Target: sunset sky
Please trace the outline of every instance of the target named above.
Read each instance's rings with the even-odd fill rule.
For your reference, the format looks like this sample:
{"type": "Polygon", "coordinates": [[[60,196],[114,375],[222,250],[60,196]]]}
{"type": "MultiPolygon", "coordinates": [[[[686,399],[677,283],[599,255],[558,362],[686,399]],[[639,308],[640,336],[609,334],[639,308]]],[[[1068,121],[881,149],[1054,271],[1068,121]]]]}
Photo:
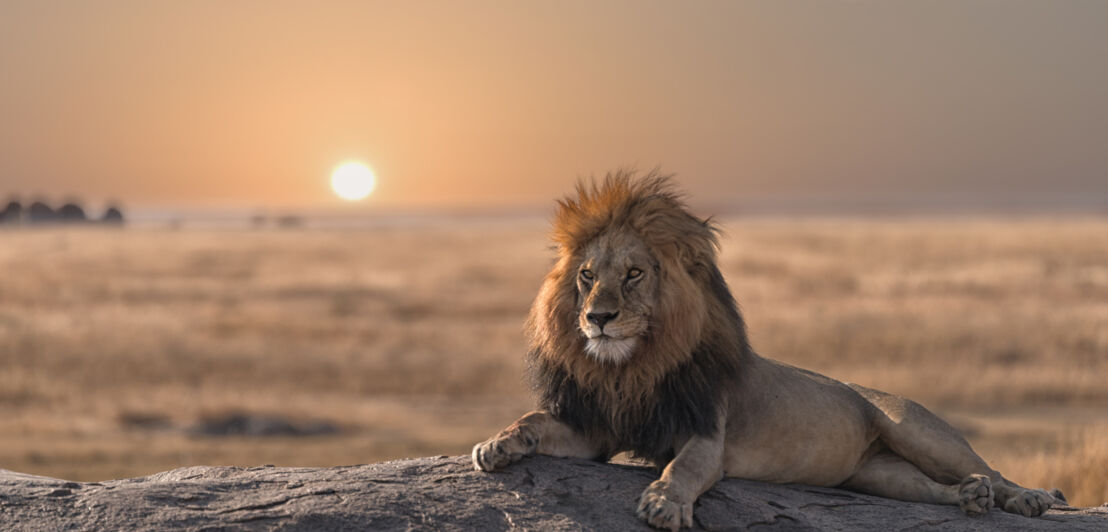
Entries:
{"type": "Polygon", "coordinates": [[[629,164],[675,171],[695,197],[718,205],[787,202],[997,205],[1108,207],[1108,2],[1096,0],[846,0],[731,2],[484,2],[86,1],[0,0],[0,197],[117,200],[126,205],[317,209],[341,204],[329,187],[329,173],[342,162],[359,159],[377,171],[378,187],[358,208],[369,209],[545,205],[571,188],[574,178],[629,164]]]}

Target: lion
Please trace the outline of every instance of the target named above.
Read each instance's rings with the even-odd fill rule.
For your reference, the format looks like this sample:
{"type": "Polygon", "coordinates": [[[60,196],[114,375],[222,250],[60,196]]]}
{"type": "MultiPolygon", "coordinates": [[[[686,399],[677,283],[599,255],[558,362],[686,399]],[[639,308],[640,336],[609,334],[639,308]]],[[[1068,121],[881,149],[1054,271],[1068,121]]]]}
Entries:
{"type": "Polygon", "coordinates": [[[636,514],[654,527],[673,530],[692,526],[693,503],[723,477],[843,488],[905,501],[957,505],[969,516],[983,515],[995,506],[1027,517],[1042,515],[1056,500],[1048,491],[1023,488],[989,467],[957,430],[917,403],[896,395],[845,382],[759,356],[751,348],[738,307],[717,265],[718,226],[690,213],[670,177],[654,171],[638,179],[632,171],[609,172],[601,183],[578,182],[576,196],[559,201],[552,228],[558,259],[543,283],[527,321],[529,374],[539,407],[471,451],[476,470],[495,471],[532,454],[605,460],[624,451],[655,464],[662,474],[641,493],[636,514]]]}

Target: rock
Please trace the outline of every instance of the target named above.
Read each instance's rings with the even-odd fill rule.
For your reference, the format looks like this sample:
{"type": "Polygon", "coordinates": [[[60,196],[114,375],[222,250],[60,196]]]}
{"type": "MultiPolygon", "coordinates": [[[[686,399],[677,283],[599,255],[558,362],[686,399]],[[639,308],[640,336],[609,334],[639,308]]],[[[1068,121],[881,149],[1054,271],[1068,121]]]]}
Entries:
{"type": "MultiPolygon", "coordinates": [[[[58,530],[173,529],[298,530],[648,530],[634,514],[638,495],[656,476],[650,468],[544,457],[530,457],[500,473],[474,472],[469,457],[440,457],[404,460],[367,465],[329,468],[225,467],[188,467],[140,478],[93,483],[78,483],[0,470],[0,530],[58,530]]],[[[1108,507],[1053,509],[1040,518],[1026,518],[996,510],[981,518],[965,517],[957,507],[909,503],[838,490],[798,485],[781,485],[726,479],[708,491],[695,506],[696,528],[711,530],[736,530],[759,526],[787,530],[1013,530],[1102,531],[1108,529],[1108,507]]]]}

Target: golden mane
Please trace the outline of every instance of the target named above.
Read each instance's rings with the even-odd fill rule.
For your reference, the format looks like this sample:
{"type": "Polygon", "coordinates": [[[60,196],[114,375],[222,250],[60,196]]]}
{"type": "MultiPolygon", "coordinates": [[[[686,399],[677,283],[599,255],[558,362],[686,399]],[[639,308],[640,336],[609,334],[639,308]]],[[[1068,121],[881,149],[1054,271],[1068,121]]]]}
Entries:
{"type": "Polygon", "coordinates": [[[681,258],[704,262],[714,262],[719,244],[717,236],[718,231],[710,220],[701,220],[688,212],[680,194],[675,191],[672,174],[661,174],[656,169],[636,180],[634,170],[621,169],[607,174],[601,183],[579,181],[576,187],[577,196],[558,200],[558,208],[554,217],[552,235],[561,256],[577,254],[582,247],[605,231],[626,230],[635,232],[654,250],[672,258],[681,258]]]}
{"type": "Polygon", "coordinates": [[[702,359],[695,363],[720,369],[723,379],[734,375],[733,367],[748,347],[742,322],[716,265],[718,230],[711,221],[691,215],[674,187],[672,176],[651,172],[637,179],[633,171],[623,170],[607,174],[601,182],[578,182],[576,196],[559,200],[551,235],[557,246],[558,261],[546,277],[528,319],[532,381],[539,394],[550,394],[550,375],[562,375],[599,403],[614,426],[657,406],[657,386],[680,369],[698,374],[679,386],[699,386],[697,382],[716,377],[702,374],[703,367],[689,368],[696,356],[702,359]],[[606,232],[631,232],[644,242],[659,263],[661,280],[648,334],[632,361],[617,365],[598,361],[585,354],[584,338],[578,329],[577,271],[587,244],[606,232]]]}

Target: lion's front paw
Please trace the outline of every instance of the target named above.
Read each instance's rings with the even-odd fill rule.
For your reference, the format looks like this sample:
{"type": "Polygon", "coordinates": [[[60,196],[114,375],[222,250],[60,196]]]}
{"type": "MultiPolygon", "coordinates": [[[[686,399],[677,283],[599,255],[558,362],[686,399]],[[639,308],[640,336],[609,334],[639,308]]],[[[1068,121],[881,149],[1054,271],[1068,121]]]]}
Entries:
{"type": "Polygon", "coordinates": [[[1054,504],[1055,498],[1046,491],[1039,489],[1025,489],[1020,491],[1014,496],[1005,501],[1003,509],[1008,512],[1020,514],[1027,517],[1036,517],[1041,515],[1054,504]]]}
{"type": "Polygon", "coordinates": [[[512,457],[505,444],[504,440],[495,438],[475,445],[472,452],[473,463],[476,470],[483,471],[493,471],[505,467],[513,461],[512,457]]]}
{"type": "Polygon", "coordinates": [[[504,467],[519,460],[524,456],[533,453],[535,445],[533,439],[516,434],[505,436],[501,434],[485,442],[475,445],[472,452],[472,458],[475,469],[482,471],[493,471],[504,467]]]}
{"type": "Polygon", "coordinates": [[[984,475],[974,474],[964,478],[959,487],[959,507],[968,515],[975,516],[987,514],[994,505],[994,494],[990,478],[984,475]]]}
{"type": "Polygon", "coordinates": [[[661,481],[655,481],[644,491],[640,499],[637,512],[638,516],[654,527],[676,531],[683,527],[692,527],[693,508],[691,503],[681,501],[675,496],[668,492],[667,486],[661,481]]]}

